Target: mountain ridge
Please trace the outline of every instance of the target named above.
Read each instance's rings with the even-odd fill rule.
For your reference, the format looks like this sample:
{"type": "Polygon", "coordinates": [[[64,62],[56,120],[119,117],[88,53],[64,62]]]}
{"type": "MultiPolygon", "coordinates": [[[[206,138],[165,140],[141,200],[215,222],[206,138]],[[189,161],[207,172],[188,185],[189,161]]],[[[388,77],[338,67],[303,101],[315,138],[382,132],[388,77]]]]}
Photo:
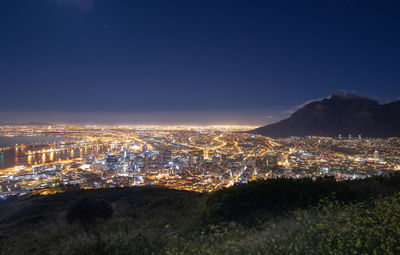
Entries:
{"type": "Polygon", "coordinates": [[[343,91],[336,91],[331,96],[308,103],[296,111],[288,118],[275,123],[249,131],[253,134],[258,134],[275,138],[298,136],[321,136],[334,137],[340,134],[345,135],[361,135],[365,137],[379,138],[396,137],[400,137],[400,100],[385,104],[381,104],[372,99],[359,96],[355,94],[343,91]]]}

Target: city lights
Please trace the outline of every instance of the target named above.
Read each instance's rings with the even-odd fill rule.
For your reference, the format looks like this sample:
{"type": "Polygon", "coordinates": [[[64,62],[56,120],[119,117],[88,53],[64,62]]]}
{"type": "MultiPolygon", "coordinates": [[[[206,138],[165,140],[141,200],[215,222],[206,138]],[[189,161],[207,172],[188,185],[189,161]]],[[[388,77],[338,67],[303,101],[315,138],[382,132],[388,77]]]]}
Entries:
{"type": "Polygon", "coordinates": [[[209,192],[238,183],[245,183],[251,180],[286,177],[294,178],[332,176],[338,180],[357,179],[399,170],[400,160],[400,138],[384,139],[372,139],[355,136],[346,138],[308,137],[298,137],[275,139],[244,133],[252,127],[232,126],[106,126],[55,125],[50,127],[34,126],[5,126],[0,134],[3,138],[30,137],[31,141],[1,148],[0,183],[2,195],[24,194],[30,192],[45,194],[61,191],[65,185],[70,184],[86,189],[143,185],[165,186],[169,188],[202,192],[209,192]]]}

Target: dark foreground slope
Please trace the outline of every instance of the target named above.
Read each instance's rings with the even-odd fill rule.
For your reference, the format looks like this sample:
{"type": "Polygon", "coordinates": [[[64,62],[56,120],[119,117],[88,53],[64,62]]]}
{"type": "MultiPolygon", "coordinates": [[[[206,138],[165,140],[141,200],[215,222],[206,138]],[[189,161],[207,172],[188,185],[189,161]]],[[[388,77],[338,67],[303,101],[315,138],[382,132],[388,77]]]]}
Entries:
{"type": "Polygon", "coordinates": [[[259,134],[275,138],[295,136],[320,136],[335,137],[340,134],[345,135],[351,134],[354,136],[360,134],[365,137],[383,138],[388,137],[400,137],[400,101],[393,102],[388,104],[379,104],[372,100],[344,92],[339,91],[327,98],[309,103],[291,115],[291,117],[276,123],[255,129],[249,132],[255,134],[259,134]]]}
{"type": "Polygon", "coordinates": [[[19,198],[1,203],[0,210],[1,219],[0,230],[0,254],[264,254],[268,253],[277,254],[339,254],[360,253],[395,254],[399,252],[400,242],[398,238],[400,231],[400,174],[387,177],[376,177],[360,181],[338,182],[328,178],[314,181],[308,179],[298,180],[279,179],[255,182],[236,186],[210,194],[201,194],[157,188],[127,188],[68,192],[45,197],[29,197],[19,198]],[[90,225],[70,224],[64,220],[64,213],[69,203],[83,197],[92,197],[101,198],[111,202],[115,212],[111,219],[94,222],[90,225]]]}
{"type": "Polygon", "coordinates": [[[97,189],[89,190],[74,190],[47,196],[36,196],[28,195],[24,197],[17,197],[2,201],[0,199],[0,224],[17,224],[25,222],[47,220],[51,221],[54,220],[64,219],[65,211],[70,203],[82,198],[90,198],[103,199],[110,202],[113,207],[115,215],[130,216],[145,214],[148,216],[155,214],[159,215],[167,211],[171,212],[175,210],[185,212],[189,210],[187,207],[197,203],[203,194],[192,192],[175,190],[159,187],[129,187],[127,188],[97,189]]]}

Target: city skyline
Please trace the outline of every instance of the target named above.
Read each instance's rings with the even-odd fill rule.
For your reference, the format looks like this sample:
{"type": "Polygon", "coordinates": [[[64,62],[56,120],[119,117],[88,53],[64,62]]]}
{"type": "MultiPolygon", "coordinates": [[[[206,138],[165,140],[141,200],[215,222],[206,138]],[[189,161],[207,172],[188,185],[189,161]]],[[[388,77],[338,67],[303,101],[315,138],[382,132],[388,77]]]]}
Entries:
{"type": "Polygon", "coordinates": [[[63,185],[76,185],[83,189],[88,189],[153,185],[200,192],[210,192],[239,183],[246,183],[252,180],[262,180],[274,178],[314,178],[331,176],[339,180],[363,179],[375,175],[390,174],[400,170],[399,153],[397,149],[400,143],[400,139],[395,137],[385,139],[367,138],[361,135],[329,137],[308,136],[273,139],[265,136],[249,134],[247,126],[208,126],[202,127],[190,126],[137,126],[95,125],[91,126],[75,125],[63,125],[35,126],[25,125],[23,126],[4,126],[0,131],[0,197],[12,196],[21,192],[31,192],[43,195],[63,191],[63,185]]]}

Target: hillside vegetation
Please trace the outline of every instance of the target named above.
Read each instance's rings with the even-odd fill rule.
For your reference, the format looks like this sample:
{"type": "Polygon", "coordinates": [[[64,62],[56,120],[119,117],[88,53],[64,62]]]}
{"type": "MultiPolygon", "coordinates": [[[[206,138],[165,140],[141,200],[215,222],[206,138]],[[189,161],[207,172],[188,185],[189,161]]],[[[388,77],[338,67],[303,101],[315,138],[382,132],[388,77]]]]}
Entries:
{"type": "Polygon", "coordinates": [[[0,202],[0,254],[258,254],[347,254],[351,253],[370,254],[400,254],[400,174],[383,177],[374,177],[364,180],[337,182],[330,178],[324,178],[313,181],[309,179],[275,179],[238,185],[209,194],[205,194],[154,187],[123,188],[90,190],[78,190],[47,196],[28,196],[15,198],[0,202]],[[83,200],[100,199],[109,202],[114,212],[109,219],[96,219],[86,225],[81,222],[68,223],[65,216],[66,212],[74,202],[83,200]]]}

